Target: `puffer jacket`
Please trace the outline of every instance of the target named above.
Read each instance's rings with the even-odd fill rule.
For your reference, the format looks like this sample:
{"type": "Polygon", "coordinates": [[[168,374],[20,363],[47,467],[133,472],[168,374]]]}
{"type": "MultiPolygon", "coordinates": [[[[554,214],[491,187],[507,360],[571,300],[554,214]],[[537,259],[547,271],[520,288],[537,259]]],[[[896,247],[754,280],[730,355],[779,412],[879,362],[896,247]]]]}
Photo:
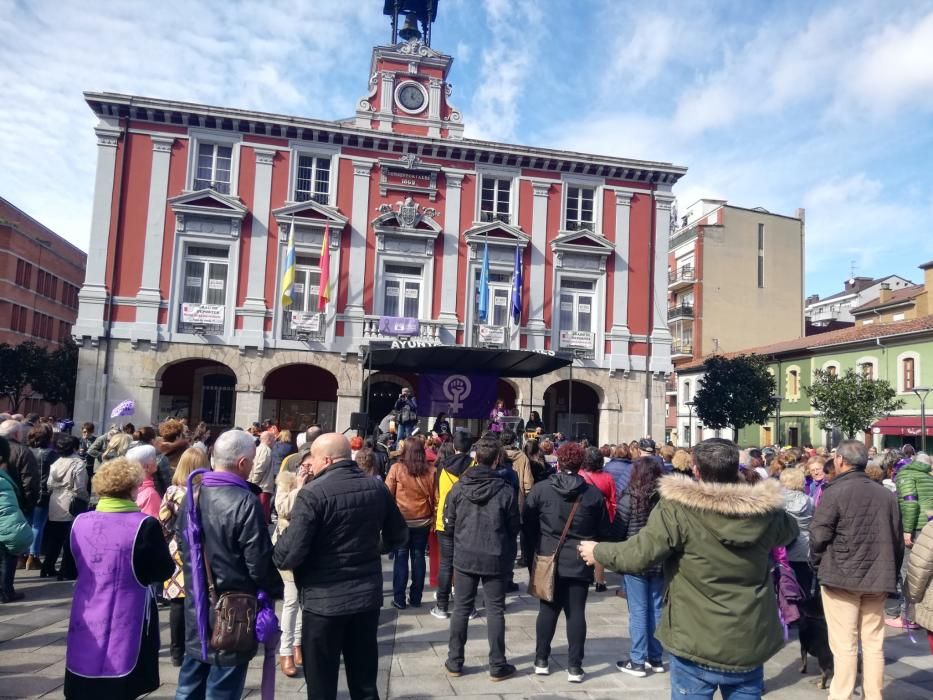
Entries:
{"type": "Polygon", "coordinates": [[[821,502],[815,510],[810,529],[810,560],[821,584],[850,591],[868,593],[895,592],[898,572],[901,566],[904,550],[901,521],[896,499],[887,489],[868,478],[863,470],[851,470],[833,478],[824,488],[821,502]]]}
{"type": "Polygon", "coordinates": [[[535,485],[526,499],[522,516],[522,527],[529,547],[538,554],[550,555],[554,553],[575,501],[581,500],[557,560],[556,575],[563,578],[581,579],[589,582],[593,581],[593,569],[585,564],[577,552],[577,545],[584,540],[601,540],[606,538],[609,528],[609,522],[602,494],[597,488],[589,484],[578,474],[560,472],[535,485]]]}
{"type": "Polygon", "coordinates": [[[477,465],[467,470],[460,479],[451,489],[444,506],[444,527],[447,534],[453,534],[454,540],[453,568],[457,570],[477,575],[504,576],[511,570],[517,549],[516,538],[520,530],[520,516],[515,489],[489,466],[477,465]]]}
{"type": "Polygon", "coordinates": [[[394,498],[399,509],[406,521],[416,521],[435,517],[435,494],[434,490],[435,468],[432,464],[424,473],[417,477],[412,476],[404,463],[396,462],[390,469],[386,478],[385,485],[394,498]]]}
{"type": "Polygon", "coordinates": [[[933,477],[930,465],[914,460],[903,467],[898,473],[895,479],[898,500],[904,533],[912,533],[923,528],[927,521],[927,512],[933,512],[933,477]]]}
{"type": "Polygon", "coordinates": [[[814,511],[814,506],[811,498],[801,491],[794,491],[785,489],[783,493],[785,510],[796,520],[799,530],[799,535],[793,543],[787,546],[787,557],[789,561],[804,562],[809,561],[809,548],[810,526],[814,511]]]}
{"type": "Polygon", "coordinates": [[[615,482],[616,494],[620,495],[627,489],[633,470],[633,463],[629,460],[625,460],[613,458],[605,464],[603,471],[611,475],[615,482]]]}
{"type": "Polygon", "coordinates": [[[18,487],[10,476],[4,471],[0,470],[0,543],[7,553],[16,555],[27,553],[33,540],[33,535],[30,523],[26,519],[21,510],[17,496],[18,487]]]}
{"type": "Polygon", "coordinates": [[[907,577],[906,596],[913,609],[908,611],[908,619],[918,624],[929,631],[933,631],[933,520],[930,520],[924,527],[914,542],[910,552],[907,568],[907,577]]]}
{"type": "MultiPolygon", "coordinates": [[[[255,594],[261,588],[274,600],[283,597],[284,588],[280,575],[272,564],[272,545],[262,508],[256,493],[236,486],[200,487],[198,497],[204,550],[208,554],[218,596],[224,592],[233,591],[255,594]]],[[[257,646],[243,652],[217,652],[209,649],[209,659],[202,658],[193,593],[190,551],[185,537],[179,537],[178,541],[185,583],[185,651],[188,656],[215,665],[229,667],[246,663],[256,655],[257,646]]],[[[186,532],[188,517],[188,499],[186,498],[178,514],[178,530],[186,532]]],[[[209,626],[213,628],[214,612],[212,607],[209,613],[209,626]]]]}
{"type": "MultiPolygon", "coordinates": [[[[619,522],[615,524],[619,540],[633,539],[647,524],[651,512],[660,500],[660,496],[656,491],[648,501],[648,507],[635,509],[631,490],[627,489],[618,501],[616,518],[619,522]]],[[[645,576],[659,576],[663,574],[663,569],[659,563],[641,572],[628,572],[645,576]]]]}
{"type": "Polygon", "coordinates": [[[352,460],[342,460],[332,464],[299,490],[289,517],[289,525],[278,538],[272,558],[276,567],[283,570],[292,570],[304,610],[323,616],[340,616],[379,609],[383,603],[382,587],[383,583],[381,551],[390,551],[404,546],[408,537],[406,523],[385,485],[362,472],[352,460]]]}
{"type": "Polygon", "coordinates": [[[72,501],[76,498],[88,501],[89,497],[88,478],[85,460],[76,455],[61,457],[51,466],[48,482],[50,495],[48,519],[54,522],[72,522],[74,517],[69,511],[72,501]]]}
{"type": "Polygon", "coordinates": [[[473,465],[474,461],[470,454],[458,454],[450,455],[442,464],[441,468],[436,471],[437,508],[435,524],[435,530],[440,533],[445,531],[443,518],[445,502],[453,485],[458,481],[466,470],[473,465]]]}
{"type": "Polygon", "coordinates": [[[732,672],[746,671],[760,666],[784,645],[770,563],[770,549],[792,542],[799,532],[793,519],[785,511],[779,483],[771,479],[752,485],[745,483],[726,484],[697,481],[676,474],[662,477],[659,483],[660,503],[653,509],[644,528],[633,538],[621,543],[599,543],[595,549],[595,558],[609,570],[635,573],[662,562],[666,586],[663,615],[655,636],[669,652],[701,665],[732,672]]]}

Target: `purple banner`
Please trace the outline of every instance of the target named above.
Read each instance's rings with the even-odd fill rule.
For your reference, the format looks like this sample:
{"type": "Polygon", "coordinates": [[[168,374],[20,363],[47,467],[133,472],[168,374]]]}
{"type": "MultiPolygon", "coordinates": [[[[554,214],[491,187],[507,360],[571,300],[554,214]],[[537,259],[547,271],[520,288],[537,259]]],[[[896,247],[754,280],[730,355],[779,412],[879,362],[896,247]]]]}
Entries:
{"type": "Polygon", "coordinates": [[[388,336],[418,336],[420,331],[420,325],[419,320],[415,318],[397,317],[384,317],[379,318],[379,331],[381,335],[388,336]]]}
{"type": "Polygon", "coordinates": [[[497,399],[497,378],[481,375],[452,374],[420,374],[419,379],[419,392],[417,396],[420,414],[433,417],[444,412],[449,416],[459,418],[487,418],[497,399]]]}

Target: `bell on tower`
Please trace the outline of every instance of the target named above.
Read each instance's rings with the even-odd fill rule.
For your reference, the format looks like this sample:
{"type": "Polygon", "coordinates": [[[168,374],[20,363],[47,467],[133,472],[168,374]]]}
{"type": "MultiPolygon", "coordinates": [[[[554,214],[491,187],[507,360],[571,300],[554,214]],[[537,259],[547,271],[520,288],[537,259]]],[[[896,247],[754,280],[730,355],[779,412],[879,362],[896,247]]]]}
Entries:
{"type": "Polygon", "coordinates": [[[384,14],[391,17],[392,31],[392,45],[397,44],[400,38],[406,42],[422,38],[424,45],[431,46],[431,27],[437,16],[437,7],[440,0],[384,0],[384,14]],[[399,30],[398,21],[400,16],[405,16],[404,26],[399,30]],[[420,32],[418,27],[420,23],[420,32]]]}

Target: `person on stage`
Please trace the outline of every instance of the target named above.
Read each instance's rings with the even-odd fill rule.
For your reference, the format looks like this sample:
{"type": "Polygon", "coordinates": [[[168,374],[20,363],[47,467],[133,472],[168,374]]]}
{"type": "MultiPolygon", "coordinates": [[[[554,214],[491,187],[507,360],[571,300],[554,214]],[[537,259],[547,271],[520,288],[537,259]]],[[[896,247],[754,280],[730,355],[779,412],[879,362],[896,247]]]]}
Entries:
{"type": "Polygon", "coordinates": [[[408,387],[402,389],[400,395],[395,404],[394,409],[397,415],[398,431],[398,439],[403,439],[412,435],[418,423],[417,400],[408,387]]]}
{"type": "Polygon", "coordinates": [[[538,412],[533,410],[530,413],[528,421],[525,423],[524,432],[528,433],[533,432],[540,435],[544,432],[544,425],[538,412]]]}
{"type": "Polygon", "coordinates": [[[508,414],[502,399],[499,399],[489,414],[490,421],[489,430],[496,433],[502,433],[503,427],[501,419],[508,414]]]}
{"type": "Polygon", "coordinates": [[[439,413],[436,419],[432,431],[435,437],[436,437],[443,442],[445,442],[451,439],[451,427],[446,413],[439,413]]]}

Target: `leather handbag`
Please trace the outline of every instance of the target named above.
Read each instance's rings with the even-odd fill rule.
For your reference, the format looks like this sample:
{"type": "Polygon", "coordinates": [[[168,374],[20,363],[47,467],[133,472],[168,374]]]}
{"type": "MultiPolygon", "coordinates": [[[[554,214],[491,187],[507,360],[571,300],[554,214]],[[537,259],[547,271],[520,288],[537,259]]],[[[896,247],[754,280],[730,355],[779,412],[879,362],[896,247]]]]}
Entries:
{"type": "Polygon", "coordinates": [[[536,554],[533,561],[528,590],[529,594],[545,602],[553,602],[555,597],[556,562],[567,536],[580,502],[579,496],[573,505],[555,550],[553,554],[549,555],[536,554]]]}
{"type": "Polygon", "coordinates": [[[215,616],[209,645],[214,651],[239,653],[250,652],[256,647],[256,619],[258,608],[257,597],[253,594],[241,592],[225,592],[217,596],[206,544],[204,550],[204,559],[210,600],[215,612],[215,616]]]}

